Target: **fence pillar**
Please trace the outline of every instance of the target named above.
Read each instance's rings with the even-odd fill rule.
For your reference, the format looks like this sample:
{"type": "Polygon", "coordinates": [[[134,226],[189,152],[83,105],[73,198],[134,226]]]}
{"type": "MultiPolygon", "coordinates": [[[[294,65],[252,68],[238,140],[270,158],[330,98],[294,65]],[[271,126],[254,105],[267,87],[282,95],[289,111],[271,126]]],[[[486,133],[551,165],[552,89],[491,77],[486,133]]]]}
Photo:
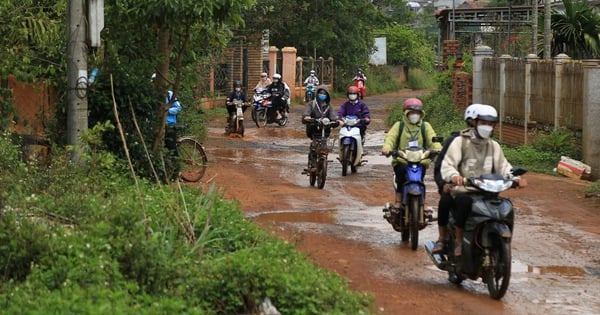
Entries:
{"type": "Polygon", "coordinates": [[[524,121],[523,125],[524,129],[524,145],[528,145],[528,125],[530,120],[531,106],[531,92],[532,88],[531,77],[531,65],[533,61],[539,59],[536,54],[528,54],[525,59],[525,89],[524,112],[524,121]]]}
{"type": "Polygon", "coordinates": [[[296,84],[295,85],[296,73],[296,59],[297,49],[293,47],[283,47],[282,50],[282,77],[283,81],[287,83],[291,91],[290,95],[290,99],[293,100],[296,93],[294,93],[296,84]]]}
{"type": "Polygon", "coordinates": [[[281,73],[281,69],[277,69],[277,55],[279,50],[278,48],[274,46],[270,46],[269,49],[269,53],[268,57],[269,63],[269,77],[272,78],[275,73],[281,73]]]}
{"type": "Polygon", "coordinates": [[[483,73],[482,71],[483,59],[493,57],[494,51],[490,47],[486,46],[477,46],[473,51],[473,72],[472,103],[482,103],[482,94],[483,82],[482,78],[483,73]]]}
{"type": "MultiPolygon", "coordinates": [[[[511,55],[504,54],[500,56],[499,83],[499,101],[497,105],[498,106],[499,126],[499,139],[503,141],[503,121],[505,117],[505,103],[506,97],[505,99],[506,87],[506,72],[505,74],[506,60],[511,59],[511,55]]],[[[494,105],[493,103],[489,105],[494,105]]]]}
{"type": "Polygon", "coordinates": [[[585,163],[591,166],[593,180],[600,179],[600,159],[597,157],[600,156],[600,125],[597,118],[600,117],[600,60],[583,60],[583,106],[583,156],[585,163]]]}
{"type": "Polygon", "coordinates": [[[554,101],[554,129],[558,129],[560,122],[560,117],[562,114],[560,111],[560,101],[562,97],[562,72],[564,65],[564,60],[571,59],[566,54],[562,53],[555,56],[554,59],[555,74],[554,79],[555,83],[554,86],[555,90],[554,101]]]}

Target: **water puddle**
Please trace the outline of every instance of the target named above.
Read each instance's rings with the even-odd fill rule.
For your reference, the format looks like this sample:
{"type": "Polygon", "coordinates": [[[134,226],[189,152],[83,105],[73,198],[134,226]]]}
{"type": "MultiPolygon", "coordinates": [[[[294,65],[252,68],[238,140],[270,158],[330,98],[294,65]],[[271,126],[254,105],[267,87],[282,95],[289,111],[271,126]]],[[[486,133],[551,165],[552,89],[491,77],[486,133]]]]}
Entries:
{"type": "Polygon", "coordinates": [[[512,261],[512,273],[524,273],[534,275],[557,275],[565,277],[584,277],[589,275],[594,276],[600,276],[600,270],[593,271],[598,268],[585,267],[563,266],[535,266],[531,265],[518,261],[512,261]]]}

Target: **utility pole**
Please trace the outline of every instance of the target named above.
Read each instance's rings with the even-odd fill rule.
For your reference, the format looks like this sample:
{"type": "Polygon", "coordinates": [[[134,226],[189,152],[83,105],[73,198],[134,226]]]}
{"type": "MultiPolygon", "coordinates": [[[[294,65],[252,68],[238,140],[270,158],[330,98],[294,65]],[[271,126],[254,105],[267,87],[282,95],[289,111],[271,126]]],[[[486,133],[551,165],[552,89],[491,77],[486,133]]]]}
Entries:
{"type": "Polygon", "coordinates": [[[533,13],[532,14],[532,48],[531,53],[537,55],[537,44],[538,24],[538,0],[531,0],[533,13]]]}
{"type": "Polygon", "coordinates": [[[68,4],[67,20],[68,24],[67,33],[67,143],[75,147],[70,158],[75,163],[82,163],[81,159],[84,148],[81,142],[80,135],[88,130],[88,112],[87,89],[88,85],[87,68],[87,52],[88,48],[86,43],[87,35],[87,28],[85,0],[68,0],[68,4]]]}
{"type": "Polygon", "coordinates": [[[543,59],[551,59],[551,44],[552,40],[551,19],[551,11],[550,0],[544,0],[544,46],[543,59]]]}

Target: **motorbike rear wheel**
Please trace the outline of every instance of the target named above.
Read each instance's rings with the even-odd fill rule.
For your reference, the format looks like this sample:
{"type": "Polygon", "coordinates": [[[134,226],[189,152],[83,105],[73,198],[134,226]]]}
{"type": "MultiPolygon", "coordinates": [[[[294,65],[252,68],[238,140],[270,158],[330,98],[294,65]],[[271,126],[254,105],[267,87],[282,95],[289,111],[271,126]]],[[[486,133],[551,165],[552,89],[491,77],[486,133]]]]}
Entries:
{"type": "Polygon", "coordinates": [[[342,165],[342,176],[346,176],[350,165],[351,149],[349,144],[344,144],[342,148],[342,155],[341,153],[342,159],[341,161],[342,165]]]}
{"type": "Polygon", "coordinates": [[[483,270],[483,279],[487,284],[490,297],[497,300],[501,299],[505,294],[508,288],[511,272],[511,251],[510,240],[496,236],[496,238],[493,242],[494,246],[490,250],[490,266],[483,270]]]}
{"type": "Polygon", "coordinates": [[[323,189],[324,187],[327,175],[327,162],[326,158],[320,157],[317,163],[317,184],[319,189],[323,189]]]}
{"type": "Polygon", "coordinates": [[[418,246],[419,235],[419,219],[418,217],[419,213],[420,201],[418,197],[414,196],[409,196],[407,204],[409,209],[407,209],[409,216],[410,232],[411,246],[412,250],[416,250],[418,246]]]}

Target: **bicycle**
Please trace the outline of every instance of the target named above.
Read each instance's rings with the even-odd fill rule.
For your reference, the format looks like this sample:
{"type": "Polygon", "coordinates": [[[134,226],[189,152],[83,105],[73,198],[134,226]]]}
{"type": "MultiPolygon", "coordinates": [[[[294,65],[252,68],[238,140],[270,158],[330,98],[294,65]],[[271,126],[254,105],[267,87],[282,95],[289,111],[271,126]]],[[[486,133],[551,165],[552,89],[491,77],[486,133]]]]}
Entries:
{"type": "Polygon", "coordinates": [[[317,183],[317,187],[321,189],[324,187],[327,175],[328,155],[330,151],[328,144],[328,135],[325,130],[330,124],[328,117],[310,122],[318,125],[321,132],[318,134],[314,135],[310,146],[308,168],[303,171],[303,174],[309,175],[309,182],[312,187],[317,183]]]}
{"type": "MultiPolygon", "coordinates": [[[[204,176],[208,161],[206,153],[201,143],[192,136],[180,136],[182,137],[177,136],[175,144],[176,151],[174,152],[174,156],[176,159],[177,167],[174,169],[179,172],[179,178],[187,182],[197,182],[204,176]]],[[[185,129],[185,125],[175,125],[174,128],[177,135],[178,135],[185,129]]]]}

